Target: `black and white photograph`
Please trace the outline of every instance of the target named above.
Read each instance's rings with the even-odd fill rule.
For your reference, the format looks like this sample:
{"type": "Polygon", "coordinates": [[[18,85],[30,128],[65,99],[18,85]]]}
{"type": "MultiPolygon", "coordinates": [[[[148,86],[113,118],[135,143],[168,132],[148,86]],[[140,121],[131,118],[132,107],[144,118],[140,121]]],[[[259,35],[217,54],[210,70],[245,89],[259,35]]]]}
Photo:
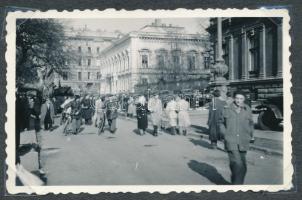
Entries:
{"type": "Polygon", "coordinates": [[[292,184],[290,105],[292,101],[290,90],[290,54],[289,17],[286,10],[188,10],[182,9],[171,11],[128,11],[14,12],[9,13],[7,19],[7,48],[6,58],[8,65],[7,84],[8,120],[6,124],[8,177],[7,186],[9,193],[29,193],[45,194],[51,192],[137,192],[142,191],[159,192],[215,190],[220,191],[261,191],[277,191],[291,188],[292,184]]]}

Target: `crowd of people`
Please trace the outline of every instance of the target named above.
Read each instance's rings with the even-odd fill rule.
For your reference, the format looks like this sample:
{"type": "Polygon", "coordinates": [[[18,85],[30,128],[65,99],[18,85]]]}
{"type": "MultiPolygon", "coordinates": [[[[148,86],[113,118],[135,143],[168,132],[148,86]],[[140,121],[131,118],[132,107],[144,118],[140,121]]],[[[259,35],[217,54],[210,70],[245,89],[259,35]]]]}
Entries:
{"type": "MultiPolygon", "coordinates": [[[[109,95],[100,95],[96,97],[91,95],[74,95],[67,97],[60,103],[54,98],[47,96],[42,97],[38,92],[33,93],[17,93],[16,104],[16,148],[18,148],[20,141],[20,132],[27,130],[35,130],[37,137],[37,141],[41,140],[40,129],[49,130],[53,129],[54,118],[58,110],[61,110],[61,117],[60,124],[64,127],[63,131],[65,135],[70,134],[78,134],[81,130],[81,125],[94,126],[98,128],[98,134],[104,133],[106,123],[108,124],[110,133],[115,133],[117,129],[117,120],[119,113],[125,112],[127,118],[136,118],[139,135],[145,135],[150,120],[153,130],[153,135],[157,136],[161,129],[170,132],[171,135],[187,135],[191,122],[189,112],[190,104],[186,101],[182,95],[171,95],[163,102],[158,93],[154,93],[147,95],[125,96],[109,95]]],[[[245,102],[245,94],[239,91],[232,97],[226,92],[219,90],[214,90],[212,101],[209,105],[209,114],[208,118],[209,136],[213,149],[217,149],[217,142],[222,139],[225,144],[225,148],[228,153],[232,175],[231,179],[233,184],[243,184],[247,168],[246,165],[246,154],[250,142],[253,138],[253,122],[251,109],[245,102]]],[[[17,155],[16,162],[19,162],[17,155]]]]}

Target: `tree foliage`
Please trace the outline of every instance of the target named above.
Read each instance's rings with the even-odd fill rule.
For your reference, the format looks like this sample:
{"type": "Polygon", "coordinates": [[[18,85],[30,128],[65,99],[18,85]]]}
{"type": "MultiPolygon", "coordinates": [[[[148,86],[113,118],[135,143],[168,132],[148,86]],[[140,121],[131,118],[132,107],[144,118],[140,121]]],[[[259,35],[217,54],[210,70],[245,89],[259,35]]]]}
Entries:
{"type": "Polygon", "coordinates": [[[17,86],[29,83],[49,87],[49,85],[53,84],[52,80],[54,73],[62,74],[64,70],[67,70],[66,61],[71,58],[71,54],[66,47],[65,42],[64,28],[62,24],[53,19],[18,19],[16,23],[17,24],[16,41],[16,76],[17,86]]]}

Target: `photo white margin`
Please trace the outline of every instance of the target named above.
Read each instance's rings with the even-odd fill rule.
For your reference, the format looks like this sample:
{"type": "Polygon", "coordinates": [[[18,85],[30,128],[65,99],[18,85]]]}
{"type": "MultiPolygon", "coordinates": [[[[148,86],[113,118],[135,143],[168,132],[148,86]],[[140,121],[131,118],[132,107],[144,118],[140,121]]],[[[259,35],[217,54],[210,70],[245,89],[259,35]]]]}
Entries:
{"type": "Polygon", "coordinates": [[[6,29],[7,34],[6,36],[7,50],[5,56],[7,64],[7,93],[6,97],[7,109],[6,115],[7,121],[5,125],[5,129],[7,137],[6,142],[6,154],[7,174],[6,187],[8,194],[17,194],[21,193],[32,194],[43,194],[52,193],[57,194],[61,193],[64,194],[71,193],[75,194],[82,193],[96,194],[102,192],[116,193],[119,192],[130,192],[134,193],[143,192],[157,192],[165,194],[171,192],[190,192],[213,191],[221,192],[232,191],[265,191],[274,192],[288,190],[293,187],[292,178],[294,171],[292,163],[292,139],[291,134],[292,130],[291,119],[292,112],[291,107],[293,100],[290,90],[292,86],[290,69],[291,69],[289,46],[291,46],[291,39],[289,33],[290,27],[288,10],[284,9],[267,9],[263,8],[254,10],[246,9],[209,9],[205,10],[201,9],[189,10],[185,9],[167,10],[138,10],[132,11],[109,9],[103,11],[95,10],[83,10],[65,11],[59,12],[55,10],[50,10],[45,12],[37,11],[32,11],[22,12],[20,11],[8,12],[6,19],[7,24],[6,29]],[[79,18],[83,19],[96,18],[154,18],[155,15],[158,18],[172,18],[233,17],[283,17],[283,23],[283,83],[284,105],[284,123],[283,146],[283,184],[279,185],[183,185],[118,185],[95,186],[91,185],[75,186],[15,186],[15,170],[16,172],[15,161],[15,91],[16,86],[15,82],[16,62],[16,19],[21,18],[79,18]]]}

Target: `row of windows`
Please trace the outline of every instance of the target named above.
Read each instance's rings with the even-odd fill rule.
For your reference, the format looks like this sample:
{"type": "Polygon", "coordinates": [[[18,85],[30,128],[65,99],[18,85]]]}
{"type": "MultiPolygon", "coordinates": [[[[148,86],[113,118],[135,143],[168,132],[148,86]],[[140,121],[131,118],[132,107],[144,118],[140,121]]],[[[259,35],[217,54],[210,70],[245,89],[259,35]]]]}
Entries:
{"type": "MultiPolygon", "coordinates": [[[[92,53],[92,48],[91,47],[87,47],[87,51],[88,53],[92,53]]],[[[78,46],[78,52],[81,53],[82,51],[82,47],[80,46],[78,46]]],[[[97,47],[96,50],[97,53],[101,52],[100,51],[100,47],[97,47]]]]}
{"type": "MultiPolygon", "coordinates": [[[[68,72],[63,72],[62,76],[63,78],[63,80],[67,80],[69,79],[68,72]]],[[[77,76],[77,80],[82,81],[82,74],[84,74],[84,72],[78,72],[77,76]]],[[[87,72],[87,77],[86,75],[87,79],[85,80],[92,80],[91,74],[93,73],[91,72],[87,72]]],[[[101,77],[101,73],[99,72],[97,72],[96,77],[96,78],[98,81],[101,77]]]]}
{"type": "MultiPolygon", "coordinates": [[[[196,68],[196,57],[193,53],[192,55],[187,55],[187,68],[190,70],[195,70],[196,68]]],[[[165,67],[165,65],[168,64],[164,61],[166,60],[164,55],[157,55],[156,58],[157,66],[160,67],[165,67]]],[[[180,67],[181,63],[181,59],[180,55],[173,55],[172,58],[172,65],[175,67],[180,67]]],[[[141,67],[144,68],[148,68],[149,66],[149,61],[148,63],[149,58],[147,54],[141,56],[141,67]]]]}

